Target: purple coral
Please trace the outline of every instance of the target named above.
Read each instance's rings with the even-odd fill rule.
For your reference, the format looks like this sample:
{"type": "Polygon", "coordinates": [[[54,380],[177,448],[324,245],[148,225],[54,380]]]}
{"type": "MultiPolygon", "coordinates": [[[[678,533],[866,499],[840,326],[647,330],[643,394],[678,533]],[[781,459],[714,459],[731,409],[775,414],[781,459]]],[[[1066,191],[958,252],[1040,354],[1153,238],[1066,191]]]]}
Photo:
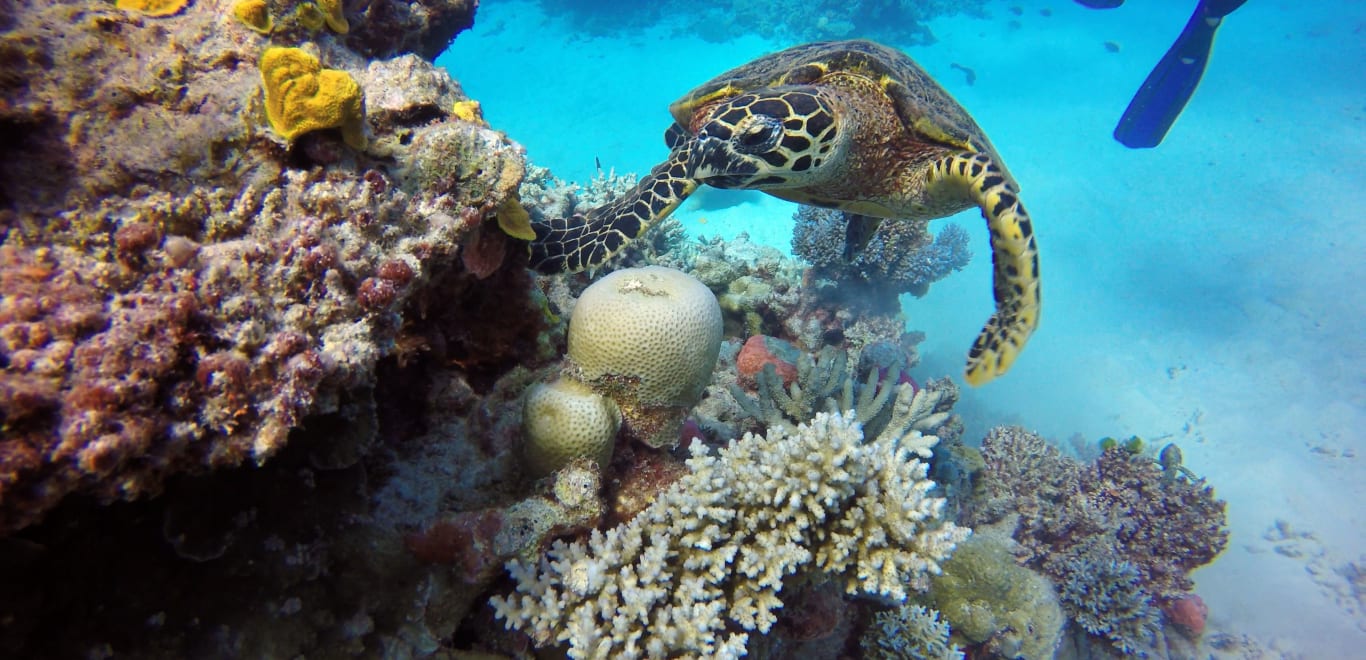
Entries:
{"type": "Polygon", "coordinates": [[[1165,479],[1158,462],[1120,447],[1109,449],[1092,465],[1085,465],[1061,453],[1040,436],[1018,428],[993,428],[981,446],[986,466],[978,475],[978,495],[970,504],[966,521],[975,526],[997,522],[1016,512],[1020,515],[1014,534],[1028,554],[1029,562],[1062,582],[1072,578],[1072,566],[1084,555],[1099,547],[1134,566],[1141,588],[1161,603],[1183,596],[1192,586],[1188,573],[1212,561],[1227,546],[1226,506],[1203,481],[1165,479]]]}
{"type": "Polygon", "coordinates": [[[925,220],[882,220],[874,234],[862,248],[846,245],[849,216],[846,212],[802,205],[794,216],[796,223],[792,244],[795,255],[811,263],[819,271],[837,280],[852,279],[873,283],[882,283],[900,292],[925,295],[930,284],[966,266],[971,258],[968,233],[956,224],[949,224],[931,239],[925,220]]]}

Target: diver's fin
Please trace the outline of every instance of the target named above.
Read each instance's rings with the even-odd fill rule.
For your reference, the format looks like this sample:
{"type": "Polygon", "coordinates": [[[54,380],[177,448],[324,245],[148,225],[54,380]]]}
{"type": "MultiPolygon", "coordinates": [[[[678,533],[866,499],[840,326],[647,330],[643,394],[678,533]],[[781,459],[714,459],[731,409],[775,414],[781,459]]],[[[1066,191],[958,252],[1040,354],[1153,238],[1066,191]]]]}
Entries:
{"type": "Polygon", "coordinates": [[[1247,0],[1200,0],[1194,13],[1181,34],[1148,76],[1129,104],[1114,132],[1115,139],[1129,148],[1152,148],[1159,144],[1184,108],[1199,83],[1209,58],[1215,33],[1223,17],[1247,0]]]}
{"type": "Polygon", "coordinates": [[[846,233],[843,258],[846,263],[852,262],[856,257],[868,244],[880,225],[882,218],[875,217],[849,212],[843,212],[846,220],[846,233]]]}
{"type": "Polygon", "coordinates": [[[697,181],[686,176],[690,145],[686,144],[672,151],[668,160],[656,166],[629,192],[611,203],[568,218],[533,220],[531,224],[536,236],[529,244],[530,258],[529,267],[544,273],[576,272],[600,265],[630,242],[641,236],[649,227],[670,215],[699,185],[697,181]]]}
{"type": "Polygon", "coordinates": [[[984,384],[1007,371],[1037,327],[1041,305],[1038,252],[1031,219],[1018,198],[1018,191],[1007,174],[985,153],[954,153],[933,162],[929,176],[929,191],[932,195],[941,194],[936,188],[953,195],[967,194],[980,209],[988,225],[993,265],[993,288],[995,310],[970,349],[964,379],[973,386],[984,384]]]}

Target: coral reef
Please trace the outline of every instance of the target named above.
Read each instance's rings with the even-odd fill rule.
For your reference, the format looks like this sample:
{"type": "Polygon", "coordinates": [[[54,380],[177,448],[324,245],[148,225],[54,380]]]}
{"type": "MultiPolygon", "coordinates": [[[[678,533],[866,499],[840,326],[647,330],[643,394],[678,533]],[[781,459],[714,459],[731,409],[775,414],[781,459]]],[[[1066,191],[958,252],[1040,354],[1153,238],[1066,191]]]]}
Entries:
{"type": "Polygon", "coordinates": [[[523,452],[528,470],[535,476],[545,476],[560,469],[575,459],[585,458],[605,467],[610,459],[614,442],[621,423],[621,412],[611,399],[599,395],[586,385],[572,378],[561,378],[550,383],[533,385],[526,394],[523,421],[526,437],[523,452]]]}
{"type": "Polygon", "coordinates": [[[375,142],[357,152],[328,130],[303,133],[286,152],[271,139],[258,67],[270,44],[208,3],[194,3],[173,17],[153,19],[82,2],[23,4],[0,43],[7,69],[0,123],[12,137],[0,144],[0,199],[4,200],[3,317],[6,432],[0,451],[0,534],[30,525],[70,492],[84,492],[106,501],[153,495],[171,475],[268,459],[308,415],[335,411],[340,394],[373,383],[375,365],[395,344],[404,303],[442,272],[449,272],[463,237],[515,190],[524,169],[521,149],[493,131],[449,119],[446,110],[463,97],[456,84],[429,64],[398,56],[409,68],[369,63],[335,40],[319,41],[306,48],[359,88],[385,90],[360,113],[375,142]],[[405,164],[425,160],[466,162],[461,177],[425,186],[405,164]],[[430,132],[442,132],[442,143],[422,139],[430,132]],[[428,75],[398,77],[416,66],[428,75]]]}
{"type": "Polygon", "coordinates": [[[653,266],[614,271],[586,289],[575,304],[569,327],[566,373],[614,400],[622,412],[628,432],[654,448],[675,443],[684,415],[699,401],[716,365],[722,333],[721,313],[713,294],[695,278],[674,269],[653,266]]]}
{"type": "Polygon", "coordinates": [[[1061,636],[1065,619],[1052,585],[1046,577],[1016,563],[1007,540],[991,534],[978,533],[957,547],[953,556],[942,564],[943,573],[932,579],[926,602],[938,610],[951,628],[954,639],[1004,658],[1021,658],[1027,660],[1046,660],[1052,658],[1061,636]]]}
{"type": "Polygon", "coordinates": [[[850,213],[802,205],[794,217],[796,222],[792,243],[794,254],[812,264],[817,274],[837,280],[853,280],[897,292],[923,296],[931,284],[966,266],[971,258],[968,233],[955,223],[946,224],[931,240],[925,221],[883,220],[864,246],[850,246],[846,244],[850,213]]]}
{"type": "Polygon", "coordinates": [[[567,462],[556,474],[549,493],[534,495],[505,506],[466,511],[447,515],[418,532],[407,535],[405,543],[414,556],[423,561],[456,566],[462,580],[468,584],[486,583],[503,563],[516,556],[525,562],[534,560],[551,534],[591,528],[602,516],[602,502],[598,495],[601,489],[599,468],[585,458],[567,462]]]}
{"type": "Polygon", "coordinates": [[[948,624],[942,621],[939,612],[920,605],[903,605],[896,609],[877,613],[860,640],[861,657],[873,660],[960,660],[965,656],[958,647],[950,642],[950,630],[948,624]]]}
{"type": "Polygon", "coordinates": [[[347,143],[356,148],[365,148],[361,89],[353,77],[345,71],[322,69],[318,59],[300,48],[273,47],[265,50],[259,63],[263,84],[267,116],[275,132],[290,141],[307,132],[331,128],[340,128],[347,143]]]}
{"type": "Polygon", "coordinates": [[[993,429],[982,442],[983,469],[975,475],[977,491],[961,519],[975,527],[996,523],[1008,527],[1020,545],[1021,559],[1059,583],[1068,614],[1089,632],[1105,640],[1126,654],[1158,645],[1158,612],[1191,597],[1190,571],[1212,561],[1227,544],[1225,505],[1201,479],[1192,480],[1177,470],[1169,449],[1165,464],[1142,453],[1141,442],[1113,443],[1089,466],[1068,457],[1039,436],[1016,427],[993,429]]]}
{"type": "Polygon", "coordinates": [[[1069,566],[1065,569],[1068,579],[1062,582],[1060,597],[1070,617],[1089,633],[1107,639],[1121,653],[1127,655],[1146,655],[1146,650],[1154,646],[1160,631],[1159,613],[1140,584],[1141,576],[1134,564],[1102,553],[1096,553],[1067,559],[1069,566]]]}
{"type": "Polygon", "coordinates": [[[517,583],[516,593],[492,599],[498,617],[530,634],[539,646],[568,642],[570,658],[689,654],[742,655],[750,631],[767,632],[774,625],[784,580],[795,573],[822,572],[833,576],[849,593],[866,592],[901,600],[909,590],[921,590],[967,531],[938,518],[943,501],[929,496],[925,464],[913,458],[905,443],[919,441],[919,432],[896,428],[867,443],[851,416],[821,414],[791,434],[775,429],[765,437],[748,436],[711,456],[701,443],[691,445],[690,472],[629,522],[575,543],[556,542],[539,563],[509,562],[509,569],[517,583]]]}
{"type": "MultiPolygon", "coordinates": [[[[728,385],[729,392],[738,406],[742,417],[750,418],[764,428],[779,426],[790,428],[817,412],[849,410],[871,435],[889,426],[907,425],[926,433],[937,433],[952,420],[949,412],[958,395],[957,387],[948,379],[933,381],[923,388],[902,380],[900,373],[872,368],[865,371],[866,376],[860,381],[848,367],[847,352],[827,346],[815,358],[805,353],[798,353],[796,361],[796,375],[790,383],[779,376],[776,363],[766,363],[755,376],[755,396],[751,397],[737,384],[728,385]]],[[[740,363],[737,355],[737,372],[740,363]]]]}

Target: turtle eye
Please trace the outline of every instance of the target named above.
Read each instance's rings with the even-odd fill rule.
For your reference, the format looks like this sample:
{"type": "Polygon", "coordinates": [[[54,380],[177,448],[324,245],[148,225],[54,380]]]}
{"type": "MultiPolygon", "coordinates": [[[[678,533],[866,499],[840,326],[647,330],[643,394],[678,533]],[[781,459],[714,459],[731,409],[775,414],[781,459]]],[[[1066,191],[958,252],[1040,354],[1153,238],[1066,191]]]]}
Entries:
{"type": "Polygon", "coordinates": [[[755,117],[740,126],[734,139],[736,147],[739,151],[746,153],[753,153],[766,151],[776,144],[781,133],[782,129],[781,123],[771,117],[755,117]]]}

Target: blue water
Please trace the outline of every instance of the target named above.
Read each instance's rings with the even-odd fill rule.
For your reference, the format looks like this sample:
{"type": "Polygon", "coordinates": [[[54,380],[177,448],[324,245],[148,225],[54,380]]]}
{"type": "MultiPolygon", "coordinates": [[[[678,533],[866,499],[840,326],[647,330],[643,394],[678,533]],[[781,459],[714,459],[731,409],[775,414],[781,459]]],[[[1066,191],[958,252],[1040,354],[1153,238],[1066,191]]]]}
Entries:
{"type": "MultiPolygon", "coordinates": [[[[1097,11],[1056,0],[988,3],[986,17],[954,16],[929,22],[938,42],[925,47],[899,43],[973,113],[1020,182],[1040,240],[1044,299],[1043,325],[1009,375],[965,394],[958,407],[974,437],[996,423],[1020,423],[1058,440],[1132,435],[1182,444],[1188,465],[1209,478],[1229,504],[1232,542],[1220,560],[1195,574],[1215,628],[1257,638],[1287,656],[1350,657],[1366,644],[1366,597],[1347,579],[1351,562],[1366,568],[1366,441],[1366,218],[1366,3],[1252,0],[1224,22],[1203,84],[1162,145],[1154,150],[1127,150],[1109,136],[1128,100],[1189,18],[1194,0],[1132,0],[1119,10],[1097,11]],[[1300,557],[1267,533],[1279,520],[1307,534],[1300,557]],[[974,69],[972,85],[954,63],[974,69]]],[[[791,43],[738,34],[729,41],[680,29],[674,18],[601,35],[531,3],[485,1],[473,31],[462,34],[438,61],[481,103],[489,122],[526,146],[530,159],[564,179],[587,181],[597,165],[642,174],[663,157],[668,103],[716,73],[791,43]]],[[[903,300],[910,328],[926,331],[921,375],[958,374],[968,344],[991,311],[990,273],[982,221],[973,210],[954,219],[974,234],[975,263],[918,298],[903,300]]],[[[787,249],[794,206],[756,192],[698,196],[678,216],[693,234],[732,236],[743,230],[763,242],[787,249]]],[[[614,5],[602,3],[608,24],[614,5]]]]}

